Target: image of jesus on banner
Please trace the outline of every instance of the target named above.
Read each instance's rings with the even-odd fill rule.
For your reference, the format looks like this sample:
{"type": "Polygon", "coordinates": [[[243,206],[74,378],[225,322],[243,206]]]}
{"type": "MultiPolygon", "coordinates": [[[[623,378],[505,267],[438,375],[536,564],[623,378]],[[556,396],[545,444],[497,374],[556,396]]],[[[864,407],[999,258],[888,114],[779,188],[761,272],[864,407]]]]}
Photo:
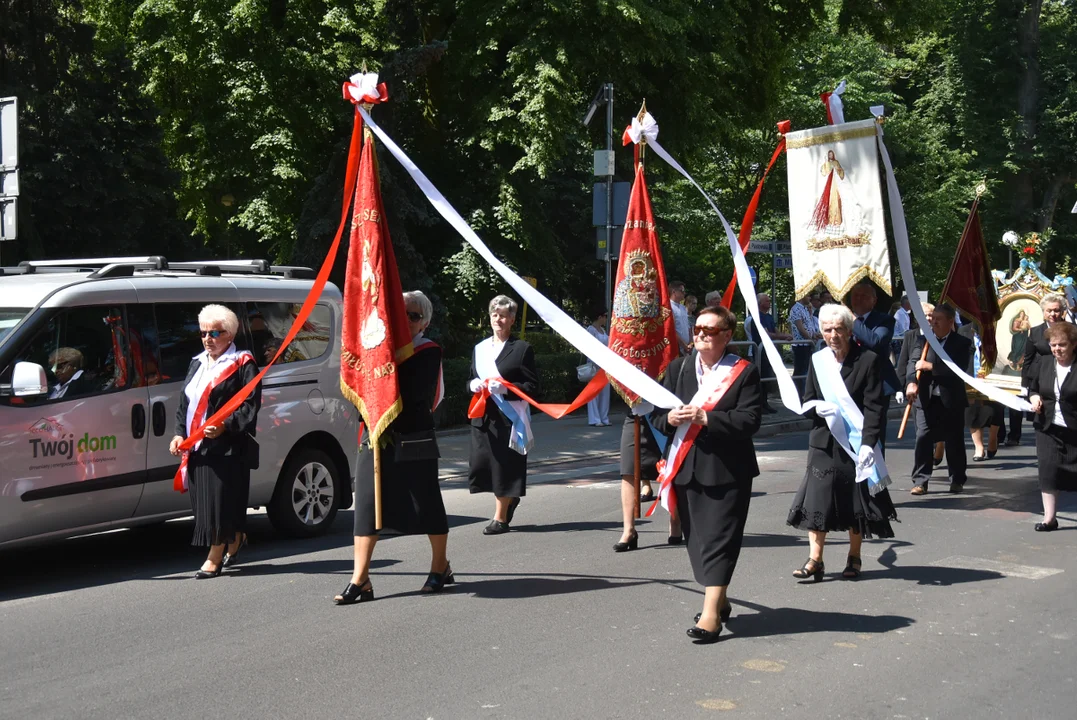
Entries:
{"type": "Polygon", "coordinates": [[[857,210],[859,206],[852,189],[852,184],[846,181],[846,172],[837,158],[834,150],[828,150],[826,158],[820,168],[820,174],[826,178],[824,187],[807,227],[812,236],[826,240],[841,239],[851,245],[870,242],[870,233],[861,231],[857,210]],[[843,194],[849,209],[847,214],[843,209],[843,194]]]}

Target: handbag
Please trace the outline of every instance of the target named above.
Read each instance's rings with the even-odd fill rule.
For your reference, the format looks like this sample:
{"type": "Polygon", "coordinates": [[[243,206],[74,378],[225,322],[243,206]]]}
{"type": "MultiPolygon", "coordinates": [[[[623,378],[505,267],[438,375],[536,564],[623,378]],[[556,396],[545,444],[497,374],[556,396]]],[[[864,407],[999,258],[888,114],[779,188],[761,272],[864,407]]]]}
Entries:
{"type": "Polygon", "coordinates": [[[580,382],[588,383],[594,378],[597,373],[597,366],[592,362],[589,361],[581,365],[577,366],[576,371],[577,377],[580,382]]]}
{"type": "Polygon", "coordinates": [[[436,439],[436,434],[434,429],[409,433],[391,432],[395,449],[394,456],[395,462],[409,462],[429,460],[435,460],[441,457],[436,439]]]}

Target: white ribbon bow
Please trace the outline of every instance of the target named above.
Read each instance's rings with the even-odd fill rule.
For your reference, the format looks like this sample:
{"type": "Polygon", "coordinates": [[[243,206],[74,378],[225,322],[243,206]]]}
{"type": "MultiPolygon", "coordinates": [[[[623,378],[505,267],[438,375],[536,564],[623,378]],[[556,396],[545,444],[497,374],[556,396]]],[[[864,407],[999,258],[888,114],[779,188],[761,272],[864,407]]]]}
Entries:
{"type": "Polygon", "coordinates": [[[378,88],[378,73],[359,73],[350,77],[350,85],[346,86],[349,93],[356,102],[362,101],[364,97],[376,100],[385,99],[381,97],[378,88]]]}
{"type": "Polygon", "coordinates": [[[648,142],[650,142],[657,139],[659,127],[657,122],[649,112],[645,112],[642,122],[638,117],[633,117],[630,125],[626,132],[633,143],[639,144],[641,137],[645,137],[648,142]]]}

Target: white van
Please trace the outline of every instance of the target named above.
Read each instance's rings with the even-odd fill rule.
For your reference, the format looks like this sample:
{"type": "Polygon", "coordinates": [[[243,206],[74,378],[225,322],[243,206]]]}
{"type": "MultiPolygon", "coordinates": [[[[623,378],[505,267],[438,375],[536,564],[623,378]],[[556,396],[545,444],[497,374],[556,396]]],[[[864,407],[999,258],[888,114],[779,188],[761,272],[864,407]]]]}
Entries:
{"type": "MultiPolygon", "coordinates": [[[[110,529],[153,523],[190,514],[190,499],[171,488],[178,461],[168,451],[183,381],[192,357],[202,351],[197,314],[204,305],[215,302],[232,308],[241,321],[236,347],[250,350],[260,366],[274,355],[314,282],[310,268],[278,267],[263,261],[215,261],[171,264],[159,257],[26,262],[17,268],[0,268],[0,549],[110,529]]],[[[292,536],[311,536],[327,531],[339,509],[351,506],[359,413],[339,392],[341,293],[330,283],[303,328],[263,380],[262,405],[256,422],[261,465],[251,473],[250,506],[266,506],[275,529],[292,536]]]]}

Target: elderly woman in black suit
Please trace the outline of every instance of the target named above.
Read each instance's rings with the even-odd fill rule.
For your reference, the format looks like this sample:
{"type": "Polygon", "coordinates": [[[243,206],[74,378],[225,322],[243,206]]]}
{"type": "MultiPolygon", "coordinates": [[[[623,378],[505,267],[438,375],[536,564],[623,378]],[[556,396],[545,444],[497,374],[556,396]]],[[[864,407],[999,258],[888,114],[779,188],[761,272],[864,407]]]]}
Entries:
{"type": "Polygon", "coordinates": [[[485,535],[498,535],[508,532],[516,509],[526,492],[527,453],[532,443],[529,405],[497,379],[504,379],[532,397],[537,393],[539,384],[534,352],[529,344],[510,335],[518,307],[515,301],[504,295],[498,295],[489,302],[488,311],[493,335],[477,344],[474,348],[469,389],[477,394],[485,387],[489,392],[483,416],[472,419],[469,465],[469,487],[471,494],[489,492],[495,495],[495,515],[483,531],[485,535]]]}
{"type": "Polygon", "coordinates": [[[1044,334],[1053,356],[1051,360],[1041,357],[1037,363],[1036,373],[1030,378],[1029,392],[1035,418],[1038,469],[1044,513],[1043,520],[1035,525],[1035,531],[1052,531],[1058,528],[1056,515],[1057,495],[1058,491],[1077,492],[1077,374],[1074,370],[1074,360],[1077,353],[1077,325],[1066,322],[1055,322],[1044,334]]]}
{"type": "MultiPolygon", "coordinates": [[[[404,302],[415,353],[397,367],[402,409],[386,430],[391,443],[381,454],[383,528],[403,535],[425,534],[429,538],[432,556],[429,574],[420,592],[437,593],[455,581],[447,556],[448,521],[438,480],[438,450],[434,427],[433,412],[439,401],[442,381],[441,348],[423,335],[431,320],[433,309],[430,300],[420,291],[404,292],[404,302]]],[[[353,573],[347,587],[333,599],[338,606],[375,600],[369,573],[372,555],[380,534],[375,525],[374,483],[374,463],[368,435],[364,434],[355,486],[356,492],[354,518],[353,573]]]]}
{"type": "Polygon", "coordinates": [[[195,523],[192,545],[210,547],[208,557],[194,577],[201,579],[218,577],[225,566],[234,564],[237,553],[246,542],[245,525],[249,491],[251,465],[256,462],[257,445],[253,439],[261,397],[260,383],[235,411],[221,422],[204,426],[204,438],[188,450],[181,450],[181,444],[228,401],[257,376],[258,370],[251,352],[237,350],[233,341],[239,329],[239,320],[233,311],[221,305],[210,304],[201,309],[198,319],[204,351],[193,358],[187,374],[176,417],[175,434],[170,444],[171,455],[184,456],[180,470],[185,488],[189,489],[195,523]]]}
{"type": "Polygon", "coordinates": [[[806,381],[803,399],[805,403],[824,400],[815,361],[837,364],[845,389],[863,416],[861,457],[855,462],[832,435],[825,418],[836,412],[833,405],[808,411],[814,422],[810,433],[807,471],[790,509],[786,523],[809,533],[810,557],[793,575],[800,579],[811,577],[817,582],[822,579],[824,571],[823,551],[827,533],[837,531],[849,531],[849,547],[847,563],[841,577],[852,580],[860,576],[862,565],[860,551],[862,540],[876,535],[883,538],[894,537],[889,521],[897,516],[886,488],[871,496],[867,481],[857,483],[857,466],[879,441],[883,428],[883,388],[875,353],[850,342],[855,318],[847,307],[829,303],[820,309],[820,323],[826,347],[813,356],[806,381]]]}
{"type": "Polygon", "coordinates": [[[759,474],[752,438],[761,425],[762,399],[758,367],[726,351],[736,326],[736,316],[724,307],[707,307],[699,311],[694,328],[694,352],[672,361],[662,383],[686,404],[669,411],[656,411],[651,417],[657,431],[674,438],[669,449],[677,509],[696,581],[705,587],[703,610],[686,634],[699,644],[717,642],[723,623],[732,612],[726,593],[740,553],[754,476],[759,474]],[[698,432],[686,452],[678,450],[698,427],[698,432]],[[682,429],[683,438],[678,443],[678,431],[682,429]]]}

